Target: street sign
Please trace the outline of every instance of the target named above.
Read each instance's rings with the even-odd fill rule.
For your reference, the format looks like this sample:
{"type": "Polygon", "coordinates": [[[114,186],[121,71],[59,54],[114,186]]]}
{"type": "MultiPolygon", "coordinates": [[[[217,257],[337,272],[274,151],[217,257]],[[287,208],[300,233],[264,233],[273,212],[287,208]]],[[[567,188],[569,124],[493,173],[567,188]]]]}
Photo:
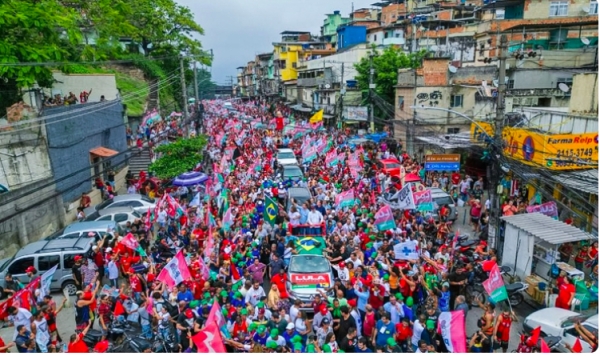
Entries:
{"type": "Polygon", "coordinates": [[[460,162],[460,154],[432,154],[430,155],[426,155],[425,160],[425,162],[460,162]]]}
{"type": "Polygon", "coordinates": [[[446,162],[438,163],[436,162],[432,163],[426,162],[425,165],[425,170],[428,171],[459,171],[460,169],[460,163],[458,162],[446,162]]]}

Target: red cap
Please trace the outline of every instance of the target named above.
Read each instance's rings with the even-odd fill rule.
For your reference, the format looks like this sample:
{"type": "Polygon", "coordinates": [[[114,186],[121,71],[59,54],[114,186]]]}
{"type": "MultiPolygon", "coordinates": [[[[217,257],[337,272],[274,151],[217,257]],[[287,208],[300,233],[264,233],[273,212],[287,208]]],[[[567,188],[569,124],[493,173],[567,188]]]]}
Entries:
{"type": "Polygon", "coordinates": [[[129,268],[128,273],[133,274],[135,274],[136,273],[134,269],[133,268],[129,268]]]}
{"type": "Polygon", "coordinates": [[[348,305],[352,306],[350,307],[355,307],[357,306],[357,302],[356,299],[351,299],[347,301],[348,305]]]}
{"type": "Polygon", "coordinates": [[[322,305],[320,311],[320,312],[322,315],[326,315],[328,311],[327,307],[324,305],[322,305]]]}
{"type": "Polygon", "coordinates": [[[147,282],[153,282],[155,278],[154,274],[150,273],[148,273],[146,277],[147,282]]]}
{"type": "Polygon", "coordinates": [[[108,349],[109,345],[108,340],[106,340],[98,342],[94,348],[94,351],[97,353],[105,353],[108,349]]]}
{"type": "Polygon", "coordinates": [[[485,246],[487,246],[487,242],[483,240],[481,242],[480,240],[480,245],[485,246]]]}
{"type": "Polygon", "coordinates": [[[78,261],[82,259],[82,258],[83,257],[78,255],[74,257],[74,261],[78,261]]]}
{"type": "Polygon", "coordinates": [[[339,267],[341,268],[345,268],[345,266],[346,266],[344,262],[343,261],[339,263],[339,267]]]}
{"type": "Polygon", "coordinates": [[[29,266],[25,271],[27,273],[34,273],[36,271],[34,267],[33,266],[29,266]]]}
{"type": "Polygon", "coordinates": [[[187,309],[185,312],[186,319],[187,318],[192,318],[194,314],[193,313],[191,309],[187,309]]]}

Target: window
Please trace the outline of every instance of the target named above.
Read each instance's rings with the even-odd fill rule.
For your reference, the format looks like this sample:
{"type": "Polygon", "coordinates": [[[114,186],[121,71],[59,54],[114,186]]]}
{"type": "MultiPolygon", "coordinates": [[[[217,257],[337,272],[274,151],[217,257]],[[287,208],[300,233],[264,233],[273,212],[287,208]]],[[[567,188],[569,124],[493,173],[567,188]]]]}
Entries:
{"type": "Polygon", "coordinates": [[[47,271],[49,270],[56,265],[60,264],[60,256],[56,255],[52,255],[50,256],[42,256],[38,257],[38,268],[40,272],[47,271]]]}
{"type": "Polygon", "coordinates": [[[463,105],[463,95],[451,95],[450,101],[451,107],[462,107],[463,105]]]}
{"type": "Polygon", "coordinates": [[[554,1],[550,3],[550,12],[549,16],[551,17],[556,16],[567,16],[568,14],[568,1],[554,1]]]}
{"type": "Polygon", "coordinates": [[[112,219],[112,215],[107,215],[102,217],[98,219],[96,220],[98,221],[111,221],[112,219]]]}
{"type": "Polygon", "coordinates": [[[404,96],[398,96],[398,107],[400,110],[404,110],[404,96]]]}
{"type": "Polygon", "coordinates": [[[592,1],[590,2],[589,11],[590,9],[589,14],[592,15],[598,14],[598,2],[596,1],[592,1]]]}
{"type": "Polygon", "coordinates": [[[573,83],[573,79],[571,78],[557,78],[556,88],[560,89],[560,87],[559,87],[561,83],[566,85],[570,88],[572,87],[573,83]]]}
{"type": "Polygon", "coordinates": [[[128,215],[126,214],[116,214],[114,218],[114,221],[119,222],[124,222],[128,220],[128,215]]]}
{"type": "Polygon", "coordinates": [[[74,257],[77,255],[75,254],[64,254],[63,257],[63,269],[68,270],[69,270],[74,266],[75,262],[74,261],[74,257]]]}
{"type": "Polygon", "coordinates": [[[514,79],[509,79],[506,85],[507,85],[507,89],[513,89],[514,87],[514,79]]]}
{"type": "Polygon", "coordinates": [[[447,128],[447,134],[458,134],[460,132],[460,128],[447,128]]]}
{"type": "Polygon", "coordinates": [[[8,272],[14,276],[15,275],[26,274],[25,270],[29,267],[34,265],[34,257],[26,257],[28,258],[24,258],[14,261],[8,269],[8,272]]]}

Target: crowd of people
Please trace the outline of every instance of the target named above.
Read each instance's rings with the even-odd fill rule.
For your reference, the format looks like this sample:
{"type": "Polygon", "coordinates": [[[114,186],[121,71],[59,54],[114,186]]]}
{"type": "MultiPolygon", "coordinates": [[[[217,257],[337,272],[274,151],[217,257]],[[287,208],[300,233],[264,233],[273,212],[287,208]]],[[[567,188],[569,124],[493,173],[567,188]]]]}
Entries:
{"type": "MultiPolygon", "coordinates": [[[[39,299],[33,313],[22,307],[9,307],[9,318],[15,326],[15,342],[19,352],[58,351],[75,352],[114,352],[116,342],[131,342],[128,351],[151,352],[167,351],[172,352],[336,352],[377,353],[413,352],[418,353],[451,352],[456,340],[449,342],[441,313],[458,311],[463,314],[457,328],[464,327],[472,302],[467,289],[480,262],[495,262],[495,253],[483,240],[477,247],[482,261],[470,262],[455,258],[455,233],[444,212],[439,212],[437,222],[432,214],[409,209],[393,211],[393,228],[381,229],[377,219],[384,204],[378,197],[385,192],[395,193],[400,187],[374,164],[382,157],[397,159],[407,170],[421,175],[423,185],[445,189],[471,206],[473,230],[480,231],[488,203],[481,205],[483,181],[452,172],[437,175],[425,174],[422,163],[400,150],[401,145],[386,142],[352,145],[346,132],[323,128],[320,122],[309,122],[309,117],[294,117],[284,105],[268,105],[260,103],[235,104],[235,110],[227,110],[220,101],[206,102],[202,128],[209,139],[206,149],[209,158],[200,167],[212,177],[205,187],[171,189],[148,184],[146,174],[130,182],[135,189],[154,198],[158,205],[148,216],[127,226],[127,235],[98,241],[90,255],[76,257],[73,273],[78,289],[75,301],[77,331],[67,340],[61,339],[56,319],[65,302],[57,304],[50,295],[39,299]],[[288,270],[291,258],[300,252],[303,236],[322,236],[325,245],[317,250],[329,260],[335,280],[317,291],[309,303],[294,297],[289,289],[288,270]],[[277,148],[290,148],[296,153],[304,175],[295,179],[283,176],[277,161],[277,148]],[[415,240],[419,258],[398,260],[393,246],[415,240]],[[215,318],[223,320],[221,345],[216,345],[203,332],[215,318]],[[287,190],[294,187],[308,188],[312,197],[301,203],[287,200],[287,190]],[[183,270],[170,270],[178,256],[184,256],[190,278],[182,278],[183,270]],[[124,323],[135,329],[146,345],[125,332],[115,336],[115,330],[125,329],[124,323]],[[351,190],[354,199],[341,201],[340,196],[351,190]],[[168,268],[171,280],[163,278],[168,268]]],[[[517,319],[505,303],[486,301],[479,305],[484,311],[476,333],[457,342],[469,352],[507,351],[511,326],[517,319]]],[[[149,139],[167,129],[158,125],[142,133],[149,139]]],[[[537,340],[524,339],[523,344],[531,352],[539,351],[537,340]]]]}

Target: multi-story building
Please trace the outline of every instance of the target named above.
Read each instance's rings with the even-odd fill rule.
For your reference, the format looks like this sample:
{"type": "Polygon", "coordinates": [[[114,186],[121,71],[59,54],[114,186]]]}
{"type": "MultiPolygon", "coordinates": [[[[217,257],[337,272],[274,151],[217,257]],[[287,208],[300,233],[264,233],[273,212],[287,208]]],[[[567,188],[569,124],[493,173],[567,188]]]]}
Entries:
{"type": "Polygon", "coordinates": [[[337,31],[338,27],[347,23],[352,19],[341,16],[340,11],[335,10],[332,14],[325,14],[326,18],[324,20],[323,26],[321,26],[321,36],[324,41],[331,43],[334,48],[336,48],[338,36],[337,35],[337,31]]]}

